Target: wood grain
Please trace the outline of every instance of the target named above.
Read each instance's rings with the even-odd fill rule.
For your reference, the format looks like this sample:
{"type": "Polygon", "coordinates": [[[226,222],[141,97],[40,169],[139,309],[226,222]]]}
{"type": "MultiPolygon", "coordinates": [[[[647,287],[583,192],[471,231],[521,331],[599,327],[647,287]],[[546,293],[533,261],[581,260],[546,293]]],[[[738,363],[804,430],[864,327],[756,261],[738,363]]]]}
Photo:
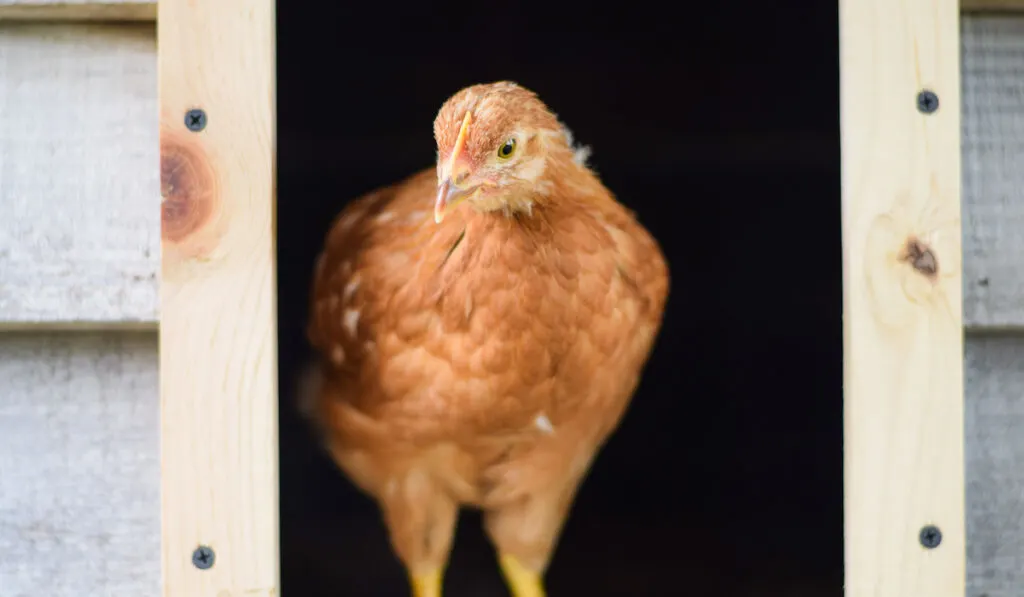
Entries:
{"type": "Polygon", "coordinates": [[[840,17],[844,327],[846,596],[853,597],[904,597],[908,595],[963,597],[965,582],[963,442],[963,352],[961,315],[959,10],[956,0],[840,0],[840,17]],[[920,89],[933,89],[940,99],[939,111],[926,116],[916,109],[916,97],[920,89]],[[943,531],[942,544],[930,551],[918,542],[919,530],[932,523],[943,531]]]}
{"type": "Polygon", "coordinates": [[[191,0],[161,0],[158,21],[162,176],[161,397],[164,597],[275,597],[279,594],[276,285],[275,257],[274,0],[219,0],[196,7],[191,0]],[[217,555],[213,568],[201,571],[191,564],[191,554],[199,544],[211,546],[217,555]],[[208,113],[207,128],[197,133],[185,129],[184,114],[197,106],[208,113]]]}
{"type": "Polygon", "coordinates": [[[5,597],[79,597],[83,596],[128,597],[156,595],[159,588],[159,464],[158,447],[157,338],[154,332],[102,334],[0,334],[0,507],[0,593],[5,597]]]}
{"type": "Polygon", "coordinates": [[[157,0],[0,0],[0,20],[51,21],[155,21],[157,12],[157,0]]]}
{"type": "Polygon", "coordinates": [[[0,212],[0,326],[100,327],[127,326],[155,328],[157,316],[157,275],[159,255],[158,133],[155,29],[150,25],[37,25],[0,23],[0,212]]]}

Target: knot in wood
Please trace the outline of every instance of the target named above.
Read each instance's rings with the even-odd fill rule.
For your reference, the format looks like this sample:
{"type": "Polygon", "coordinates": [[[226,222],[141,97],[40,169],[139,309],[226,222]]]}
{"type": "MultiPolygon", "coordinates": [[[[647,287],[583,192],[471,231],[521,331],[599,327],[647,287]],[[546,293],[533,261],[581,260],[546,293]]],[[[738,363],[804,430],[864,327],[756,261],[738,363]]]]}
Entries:
{"type": "Polygon", "coordinates": [[[216,191],[216,178],[207,158],[196,142],[185,142],[164,131],[161,140],[160,155],[162,204],[161,215],[162,239],[178,244],[188,238],[210,221],[215,211],[218,199],[216,191]]]}
{"type": "Polygon", "coordinates": [[[907,262],[917,271],[928,278],[934,278],[938,272],[938,266],[937,259],[932,249],[926,244],[920,240],[912,237],[907,242],[900,257],[907,262]]]}

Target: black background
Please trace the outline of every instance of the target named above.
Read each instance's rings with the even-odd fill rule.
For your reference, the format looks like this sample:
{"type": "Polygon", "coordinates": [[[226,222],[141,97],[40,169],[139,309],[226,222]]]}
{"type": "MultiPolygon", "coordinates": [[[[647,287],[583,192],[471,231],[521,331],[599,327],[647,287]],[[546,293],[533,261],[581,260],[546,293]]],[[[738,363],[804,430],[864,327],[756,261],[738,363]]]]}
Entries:
{"type": "MultiPolygon", "coordinates": [[[[838,596],[842,594],[842,487],[841,258],[838,105],[838,16],[835,2],[700,2],[657,10],[634,3],[570,6],[483,2],[402,4],[294,1],[278,5],[279,288],[282,419],[282,591],[290,597],[407,596],[406,575],[391,552],[375,506],[353,488],[317,448],[291,408],[295,374],[308,353],[303,332],[312,266],[330,220],[351,198],[432,164],[435,150],[431,127],[438,108],[449,95],[469,84],[510,78],[536,91],[593,153],[592,163],[604,181],[656,236],[671,263],[672,287],[664,328],[633,405],[583,486],[548,574],[550,597],[619,595],[838,596]]],[[[445,584],[448,597],[505,595],[494,555],[473,512],[463,514],[445,584]]]]}

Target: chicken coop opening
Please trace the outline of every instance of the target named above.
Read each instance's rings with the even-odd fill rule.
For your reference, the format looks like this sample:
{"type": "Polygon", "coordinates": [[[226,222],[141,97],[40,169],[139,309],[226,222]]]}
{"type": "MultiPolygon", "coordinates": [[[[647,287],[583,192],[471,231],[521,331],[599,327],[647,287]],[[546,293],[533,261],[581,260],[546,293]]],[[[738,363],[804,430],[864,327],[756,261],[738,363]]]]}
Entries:
{"type": "MultiPolygon", "coordinates": [[[[834,3],[691,3],[676,17],[618,4],[563,11],[550,5],[413,4],[280,2],[278,8],[278,267],[281,421],[281,531],[282,591],[299,597],[409,596],[408,575],[392,551],[379,508],[335,466],[295,407],[297,379],[312,353],[306,334],[314,266],[334,218],[350,201],[436,164],[433,121],[445,100],[468,85],[509,79],[533,91],[591,152],[586,163],[661,245],[672,280],[662,327],[624,420],[598,454],[577,495],[545,577],[550,596],[609,595],[840,596],[843,570],[842,369],[840,191],[838,97],[838,17],[834,3]]],[[[445,596],[508,595],[478,512],[462,510],[444,580],[445,596]]]]}

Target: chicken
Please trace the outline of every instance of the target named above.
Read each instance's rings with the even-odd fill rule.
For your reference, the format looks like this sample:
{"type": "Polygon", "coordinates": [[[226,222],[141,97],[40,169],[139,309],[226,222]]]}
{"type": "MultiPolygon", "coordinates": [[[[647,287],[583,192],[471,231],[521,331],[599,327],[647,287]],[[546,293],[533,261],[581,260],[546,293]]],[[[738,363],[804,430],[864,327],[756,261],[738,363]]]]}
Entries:
{"type": "Polygon", "coordinates": [[[481,509],[505,579],[515,597],[544,596],[543,576],[581,481],[630,402],[661,324],[669,287],[668,267],[658,244],[585,164],[586,150],[574,147],[569,132],[534,93],[510,81],[468,86],[443,103],[434,123],[438,163],[396,184],[369,193],[346,207],[332,225],[314,271],[308,338],[318,354],[304,408],[338,467],[362,490],[378,501],[394,551],[408,571],[415,597],[439,597],[460,506],[481,509]]]}

